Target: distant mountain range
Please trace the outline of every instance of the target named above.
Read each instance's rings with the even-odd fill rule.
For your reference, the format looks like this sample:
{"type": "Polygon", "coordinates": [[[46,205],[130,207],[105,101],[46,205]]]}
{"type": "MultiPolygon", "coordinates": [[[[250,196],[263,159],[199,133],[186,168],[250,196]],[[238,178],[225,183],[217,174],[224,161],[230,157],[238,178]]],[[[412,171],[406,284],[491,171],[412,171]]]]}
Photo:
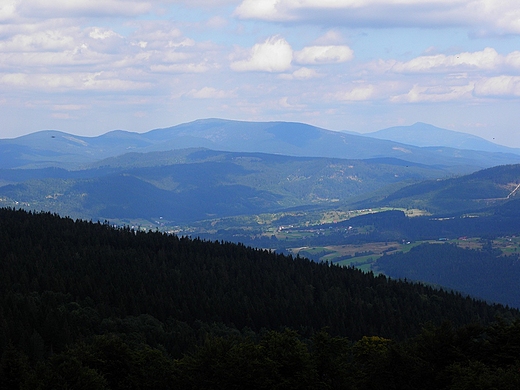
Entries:
{"type": "Polygon", "coordinates": [[[474,150],[490,152],[509,153],[520,154],[520,149],[516,148],[512,148],[496,144],[477,136],[450,130],[440,128],[429,124],[419,122],[409,126],[400,126],[392,127],[369,133],[364,134],[365,136],[407,144],[422,147],[433,147],[437,146],[468,150],[474,150]]]}
{"type": "Polygon", "coordinates": [[[475,137],[459,133],[452,143],[446,135],[446,130],[420,125],[400,129],[401,134],[409,134],[401,141],[396,143],[399,128],[389,129],[367,135],[360,135],[327,130],[301,123],[285,122],[246,122],[217,119],[205,119],[168,128],[152,130],[142,134],[119,130],[113,131],[97,137],[85,137],[47,130],[12,139],[0,139],[0,168],[29,168],[60,167],[68,169],[84,168],[103,159],[117,156],[130,152],[141,152],[165,151],[187,148],[201,148],[237,152],[257,152],[295,156],[341,158],[345,159],[396,158],[410,162],[438,166],[458,174],[498,165],[520,163],[520,155],[516,149],[511,149],[488,143],[484,140],[475,141],[475,137]],[[442,139],[445,145],[435,146],[418,145],[412,134],[422,134],[415,139],[426,139],[425,134],[430,134],[433,139],[442,139]],[[385,140],[379,138],[394,138],[394,140],[385,140]],[[475,150],[468,150],[469,145],[475,150]]]}

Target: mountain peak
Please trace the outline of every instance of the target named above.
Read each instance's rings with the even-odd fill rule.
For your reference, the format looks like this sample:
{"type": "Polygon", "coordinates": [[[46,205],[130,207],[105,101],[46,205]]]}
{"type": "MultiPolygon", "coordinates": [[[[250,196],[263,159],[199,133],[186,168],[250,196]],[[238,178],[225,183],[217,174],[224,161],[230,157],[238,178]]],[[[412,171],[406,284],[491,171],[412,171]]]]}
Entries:
{"type": "Polygon", "coordinates": [[[68,162],[92,163],[98,160],[131,152],[148,152],[200,147],[224,151],[255,152],[305,157],[322,157],[355,159],[378,158],[399,158],[411,162],[457,167],[466,172],[492,166],[519,162],[520,151],[493,144],[478,137],[443,129],[419,122],[411,126],[396,127],[365,135],[328,130],[304,123],[276,121],[264,122],[243,121],[209,118],[142,133],[117,130],[95,137],[82,137],[60,132],[42,132],[12,140],[0,140],[0,155],[9,167],[18,166],[53,166],[58,163],[61,168],[68,162]],[[435,148],[425,148],[420,146],[435,146],[435,148]]]}
{"type": "Polygon", "coordinates": [[[483,138],[469,134],[437,127],[433,125],[422,122],[417,122],[412,125],[406,126],[397,126],[384,129],[375,132],[363,134],[366,136],[374,138],[388,140],[421,147],[447,147],[451,148],[492,152],[520,154],[520,149],[511,148],[488,141],[483,138]]]}

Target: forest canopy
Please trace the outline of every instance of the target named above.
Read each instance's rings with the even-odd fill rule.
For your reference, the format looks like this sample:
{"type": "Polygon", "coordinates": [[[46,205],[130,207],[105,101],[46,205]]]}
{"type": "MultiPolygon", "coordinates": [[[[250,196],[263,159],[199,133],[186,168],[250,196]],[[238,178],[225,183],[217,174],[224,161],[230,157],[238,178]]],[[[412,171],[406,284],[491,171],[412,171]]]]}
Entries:
{"type": "MultiPolygon", "coordinates": [[[[152,231],[144,232],[62,217],[49,213],[36,213],[0,208],[0,350],[4,388],[50,388],[52,383],[67,383],[68,379],[91,384],[91,388],[171,388],[173,383],[183,383],[182,388],[222,388],[239,379],[257,383],[277,384],[273,388],[295,388],[295,383],[332,385],[331,376],[338,375],[357,380],[360,389],[372,380],[364,377],[374,364],[390,364],[394,353],[402,354],[402,360],[418,351],[400,349],[418,337],[428,337],[431,343],[456,342],[450,339],[438,339],[423,332],[448,332],[452,339],[472,323],[474,333],[487,336],[496,319],[503,318],[500,332],[518,332],[519,311],[420,284],[394,280],[350,268],[344,268],[226,242],[213,242],[152,231]],[[226,370],[245,359],[250,363],[232,375],[226,370]],[[264,382],[259,380],[263,375],[271,378],[264,382]],[[295,354],[287,358],[281,351],[295,354]]],[[[506,364],[478,360],[471,364],[464,360],[462,365],[450,366],[449,372],[473,372],[483,364],[492,379],[499,369],[508,370],[518,362],[511,357],[506,364]]]]}

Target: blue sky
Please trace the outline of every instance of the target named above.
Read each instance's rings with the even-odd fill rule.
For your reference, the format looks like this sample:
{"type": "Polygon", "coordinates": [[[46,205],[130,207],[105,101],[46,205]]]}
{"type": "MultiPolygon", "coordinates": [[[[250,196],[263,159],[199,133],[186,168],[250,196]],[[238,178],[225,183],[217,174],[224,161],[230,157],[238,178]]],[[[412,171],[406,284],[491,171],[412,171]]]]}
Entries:
{"type": "Polygon", "coordinates": [[[45,129],[56,129],[80,135],[93,136],[117,129],[141,132],[209,117],[257,121],[279,120],[304,122],[328,129],[365,133],[393,126],[425,122],[441,127],[473,134],[510,146],[520,147],[520,3],[514,0],[175,0],[2,0],[0,6],[0,137],[9,138],[45,129]]]}

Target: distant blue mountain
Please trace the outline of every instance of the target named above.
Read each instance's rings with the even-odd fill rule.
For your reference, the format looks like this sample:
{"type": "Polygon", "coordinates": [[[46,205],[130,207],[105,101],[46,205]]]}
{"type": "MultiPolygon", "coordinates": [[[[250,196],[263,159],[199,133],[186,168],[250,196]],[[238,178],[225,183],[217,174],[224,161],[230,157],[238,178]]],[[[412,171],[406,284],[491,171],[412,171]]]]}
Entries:
{"type": "Polygon", "coordinates": [[[419,122],[409,126],[399,126],[383,129],[375,132],[364,134],[365,136],[398,142],[421,147],[447,147],[468,150],[474,150],[490,152],[511,153],[520,154],[520,149],[516,148],[511,148],[493,143],[480,137],[460,132],[440,128],[429,124],[419,122]]]}
{"type": "MultiPolygon", "coordinates": [[[[216,150],[235,152],[257,152],[295,156],[342,158],[347,159],[396,158],[414,163],[451,167],[453,173],[468,173],[480,169],[498,165],[520,163],[520,156],[512,149],[496,146],[495,150],[483,150],[482,143],[472,145],[475,149],[471,151],[468,142],[460,148],[442,146],[422,147],[393,140],[378,139],[373,133],[369,136],[327,130],[301,123],[287,122],[248,122],[217,119],[204,119],[168,128],[152,130],[142,134],[118,130],[95,137],[83,137],[56,131],[42,131],[13,139],[0,139],[0,168],[28,168],[59,167],[68,169],[88,166],[103,159],[122,155],[129,152],[146,152],[176,150],[187,148],[206,148],[216,150]]],[[[421,125],[414,130],[405,128],[403,132],[410,131],[416,136],[420,130],[425,134],[432,128],[444,132],[449,131],[421,125]]],[[[442,135],[438,137],[445,140],[449,137],[442,135]]],[[[423,134],[419,138],[426,138],[423,134]]]]}

